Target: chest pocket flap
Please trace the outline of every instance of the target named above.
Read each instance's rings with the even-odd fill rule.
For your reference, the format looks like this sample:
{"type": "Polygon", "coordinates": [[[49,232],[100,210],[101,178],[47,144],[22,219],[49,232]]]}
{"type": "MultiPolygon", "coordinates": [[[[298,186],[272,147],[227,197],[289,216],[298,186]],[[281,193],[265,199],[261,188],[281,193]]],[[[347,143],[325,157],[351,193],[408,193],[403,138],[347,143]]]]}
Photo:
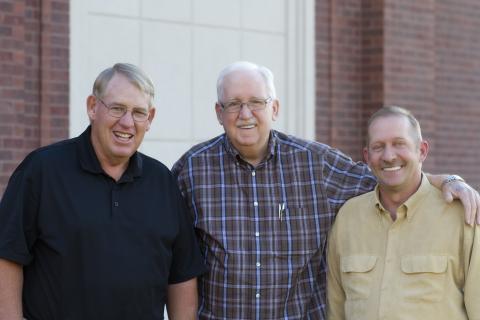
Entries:
{"type": "Polygon", "coordinates": [[[377,260],[377,256],[370,256],[357,255],[353,256],[347,256],[341,257],[341,271],[346,273],[353,272],[367,272],[373,269],[375,265],[377,260]]]}
{"type": "Polygon", "coordinates": [[[401,268],[403,272],[408,273],[444,273],[447,269],[448,260],[447,262],[447,256],[436,256],[430,255],[428,256],[406,256],[402,257],[401,262],[401,268]]]}

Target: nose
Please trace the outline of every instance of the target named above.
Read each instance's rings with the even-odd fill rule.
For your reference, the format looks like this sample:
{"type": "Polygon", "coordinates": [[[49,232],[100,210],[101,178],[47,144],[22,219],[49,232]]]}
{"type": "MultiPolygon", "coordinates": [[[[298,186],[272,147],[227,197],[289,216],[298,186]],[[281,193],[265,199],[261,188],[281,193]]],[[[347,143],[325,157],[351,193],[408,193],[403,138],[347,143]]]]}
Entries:
{"type": "Polygon", "coordinates": [[[241,108],[239,112],[239,117],[241,118],[245,118],[247,119],[251,117],[252,116],[252,112],[249,108],[247,104],[245,102],[241,104],[241,108]]]}
{"type": "Polygon", "coordinates": [[[385,146],[384,150],[382,154],[382,160],[386,161],[387,162],[391,162],[395,160],[396,158],[396,153],[394,149],[390,146],[385,146]]]}
{"type": "Polygon", "coordinates": [[[134,121],[132,111],[127,111],[119,120],[118,122],[122,125],[126,127],[129,127],[134,126],[134,121]]]}

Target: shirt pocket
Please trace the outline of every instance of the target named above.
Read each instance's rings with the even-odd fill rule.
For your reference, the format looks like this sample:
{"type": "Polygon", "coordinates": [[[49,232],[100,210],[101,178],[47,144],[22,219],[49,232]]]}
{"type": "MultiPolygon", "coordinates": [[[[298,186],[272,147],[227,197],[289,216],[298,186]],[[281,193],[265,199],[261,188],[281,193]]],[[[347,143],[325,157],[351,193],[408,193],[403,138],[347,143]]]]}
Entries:
{"type": "Polygon", "coordinates": [[[347,300],[354,300],[367,299],[370,295],[371,288],[372,286],[375,266],[377,262],[377,256],[361,255],[355,255],[353,256],[343,256],[340,261],[341,275],[341,279],[347,300]]]}
{"type": "Polygon", "coordinates": [[[300,267],[305,266],[312,257],[322,248],[322,244],[325,242],[324,235],[321,234],[319,221],[316,217],[313,211],[306,207],[291,204],[285,207],[285,210],[280,212],[278,217],[273,220],[272,238],[273,240],[272,245],[275,255],[279,258],[287,258],[293,260],[294,265],[299,264],[295,267],[300,267]]]}
{"type": "Polygon", "coordinates": [[[403,256],[401,259],[402,278],[400,283],[404,289],[402,292],[405,299],[412,300],[430,302],[437,302],[441,300],[443,296],[445,287],[446,273],[448,266],[448,261],[447,256],[441,256],[427,255],[425,256],[403,256]]]}

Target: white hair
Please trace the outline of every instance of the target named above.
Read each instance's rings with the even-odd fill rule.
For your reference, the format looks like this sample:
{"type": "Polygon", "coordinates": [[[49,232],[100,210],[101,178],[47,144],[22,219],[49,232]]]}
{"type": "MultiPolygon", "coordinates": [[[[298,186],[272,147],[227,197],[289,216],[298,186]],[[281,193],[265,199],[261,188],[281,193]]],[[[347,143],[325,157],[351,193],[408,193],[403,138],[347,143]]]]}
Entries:
{"type": "Polygon", "coordinates": [[[217,79],[217,98],[220,103],[223,97],[223,86],[225,77],[230,74],[237,71],[255,71],[262,76],[264,80],[268,94],[274,99],[276,98],[276,92],[274,82],[274,76],[271,70],[266,67],[262,66],[246,61],[238,61],[225,66],[221,71],[217,79]]]}

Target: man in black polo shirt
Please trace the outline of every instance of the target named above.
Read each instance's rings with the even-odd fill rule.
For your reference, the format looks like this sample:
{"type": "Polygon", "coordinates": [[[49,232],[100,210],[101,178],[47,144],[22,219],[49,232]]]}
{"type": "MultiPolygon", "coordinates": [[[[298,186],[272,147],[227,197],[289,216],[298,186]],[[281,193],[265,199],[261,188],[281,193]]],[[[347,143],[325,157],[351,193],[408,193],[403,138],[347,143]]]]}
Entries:
{"type": "Polygon", "coordinates": [[[148,77],[137,67],[127,64],[117,64],[99,74],[87,102],[87,110],[91,125],[78,137],[38,149],[28,155],[12,175],[0,205],[0,319],[12,320],[25,318],[37,320],[70,319],[163,319],[164,304],[171,319],[196,319],[197,291],[196,277],[205,270],[190,221],[174,179],[167,168],[157,161],[138,152],[138,148],[155,115],[153,104],[154,88],[148,77]]]}

